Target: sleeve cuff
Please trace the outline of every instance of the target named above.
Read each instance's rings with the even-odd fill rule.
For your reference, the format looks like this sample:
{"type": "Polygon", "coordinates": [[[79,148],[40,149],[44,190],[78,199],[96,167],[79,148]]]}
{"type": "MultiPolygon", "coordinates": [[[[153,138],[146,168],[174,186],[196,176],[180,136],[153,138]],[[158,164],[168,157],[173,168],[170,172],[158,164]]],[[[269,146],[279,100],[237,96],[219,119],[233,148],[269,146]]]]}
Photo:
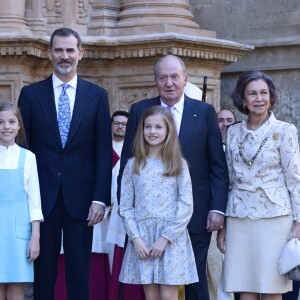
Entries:
{"type": "Polygon", "coordinates": [[[92,203],[100,204],[101,205],[105,208],[106,208],[106,204],[102,202],[98,201],[94,201],[96,200],[92,201],[92,203]]]}

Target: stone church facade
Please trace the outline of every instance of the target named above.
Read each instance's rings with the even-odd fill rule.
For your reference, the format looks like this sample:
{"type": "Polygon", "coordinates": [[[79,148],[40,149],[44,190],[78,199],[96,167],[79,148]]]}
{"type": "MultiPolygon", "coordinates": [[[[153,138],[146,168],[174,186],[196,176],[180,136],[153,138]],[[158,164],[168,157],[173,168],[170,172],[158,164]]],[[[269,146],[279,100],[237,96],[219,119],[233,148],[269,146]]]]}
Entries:
{"type": "Polygon", "coordinates": [[[249,52],[240,60],[222,69],[221,76],[221,107],[232,107],[231,101],[229,95],[233,88],[238,76],[242,71],[256,69],[261,70],[271,76],[279,90],[279,98],[278,103],[274,110],[276,117],[284,121],[290,122],[297,126],[299,132],[300,130],[300,119],[299,115],[300,109],[300,25],[300,2],[297,0],[281,0],[277,1],[271,0],[190,0],[191,10],[195,17],[195,21],[201,28],[216,31],[218,38],[234,41],[239,43],[251,45],[255,47],[254,51],[249,52]]]}
{"type": "Polygon", "coordinates": [[[190,81],[201,88],[204,76],[208,76],[208,92],[207,101],[213,104],[218,111],[222,107],[232,107],[229,95],[240,72],[250,69],[260,69],[272,76],[280,89],[280,101],[275,111],[277,116],[300,127],[300,121],[297,115],[300,104],[300,97],[298,90],[300,76],[299,33],[300,4],[298,0],[286,0],[276,1],[276,6],[272,0],[139,0],[0,0],[0,100],[7,99],[17,100],[21,87],[49,76],[53,67],[48,59],[48,41],[53,30],[60,27],[71,27],[81,35],[85,52],[84,58],[79,64],[79,75],[108,89],[110,100],[111,110],[127,109],[131,103],[157,94],[153,78],[153,64],[163,55],[170,53],[180,56],[186,63],[190,81]]]}

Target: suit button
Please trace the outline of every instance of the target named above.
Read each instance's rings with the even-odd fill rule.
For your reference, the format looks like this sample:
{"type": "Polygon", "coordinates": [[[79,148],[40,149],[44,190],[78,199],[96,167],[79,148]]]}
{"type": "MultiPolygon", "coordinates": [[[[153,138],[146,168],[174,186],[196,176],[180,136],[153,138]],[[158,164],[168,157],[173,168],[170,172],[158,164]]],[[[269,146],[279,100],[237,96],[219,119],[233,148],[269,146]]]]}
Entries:
{"type": "Polygon", "coordinates": [[[57,172],[57,176],[61,176],[61,172],[57,172]]]}

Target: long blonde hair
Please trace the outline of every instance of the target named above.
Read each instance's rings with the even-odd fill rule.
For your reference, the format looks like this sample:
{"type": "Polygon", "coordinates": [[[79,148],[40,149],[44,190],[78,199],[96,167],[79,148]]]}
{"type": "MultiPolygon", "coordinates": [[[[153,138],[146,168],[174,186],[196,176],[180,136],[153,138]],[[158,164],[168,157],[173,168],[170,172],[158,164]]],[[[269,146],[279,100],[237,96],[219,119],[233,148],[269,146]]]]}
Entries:
{"type": "Polygon", "coordinates": [[[173,117],[171,113],[168,109],[161,106],[153,106],[145,111],[139,123],[136,135],[134,141],[133,146],[135,158],[134,167],[134,172],[138,174],[141,167],[144,168],[146,164],[146,158],[149,152],[149,145],[146,141],[144,137],[144,131],[145,119],[150,116],[157,115],[161,116],[167,128],[167,133],[166,138],[162,145],[161,150],[160,156],[165,166],[163,176],[178,176],[182,170],[182,156],[178,139],[177,135],[176,128],[173,117]]]}

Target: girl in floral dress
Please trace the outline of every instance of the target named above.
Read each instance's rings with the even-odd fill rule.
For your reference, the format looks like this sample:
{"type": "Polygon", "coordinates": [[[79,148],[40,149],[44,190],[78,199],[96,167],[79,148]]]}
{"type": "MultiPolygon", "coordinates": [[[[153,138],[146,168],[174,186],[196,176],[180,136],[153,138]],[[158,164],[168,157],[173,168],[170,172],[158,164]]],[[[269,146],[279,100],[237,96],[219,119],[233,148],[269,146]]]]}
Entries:
{"type": "Polygon", "coordinates": [[[129,239],[120,275],[120,281],[124,283],[137,284],[143,284],[146,299],[178,299],[178,285],[194,283],[198,281],[196,266],[190,238],[186,227],[193,213],[193,202],[191,181],[187,164],[182,157],[172,114],[168,109],[161,106],[153,106],[145,112],[140,122],[134,143],[135,157],[128,161],[122,178],[120,206],[120,212],[129,239]]]}

